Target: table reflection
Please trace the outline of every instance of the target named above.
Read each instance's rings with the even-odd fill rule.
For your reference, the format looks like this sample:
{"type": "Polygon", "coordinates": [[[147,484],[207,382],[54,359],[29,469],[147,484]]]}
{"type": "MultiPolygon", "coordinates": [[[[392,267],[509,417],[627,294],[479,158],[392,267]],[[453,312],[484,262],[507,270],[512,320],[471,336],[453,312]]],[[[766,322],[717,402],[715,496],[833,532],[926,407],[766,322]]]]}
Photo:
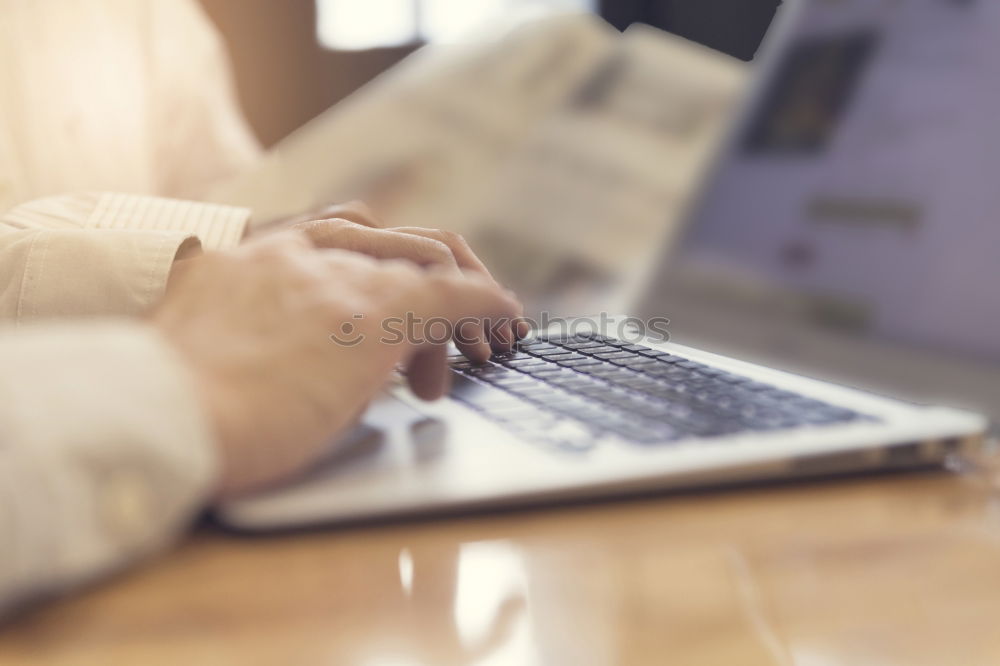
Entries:
{"type": "Polygon", "coordinates": [[[391,639],[377,642],[359,662],[367,666],[410,666],[437,665],[446,666],[522,664],[526,666],[540,663],[530,617],[528,588],[522,556],[513,543],[502,540],[455,544],[449,548],[411,546],[402,548],[397,555],[398,595],[382,596],[382,602],[391,602],[381,610],[397,622],[391,639]]]}
{"type": "Polygon", "coordinates": [[[935,475],[889,477],[685,495],[631,502],[337,530],[273,538],[235,539],[208,529],[157,563],[21,619],[0,635],[0,664],[90,665],[182,663],[382,666],[661,666],[665,664],[765,666],[1000,664],[1000,507],[994,487],[976,478],[935,475]]]}

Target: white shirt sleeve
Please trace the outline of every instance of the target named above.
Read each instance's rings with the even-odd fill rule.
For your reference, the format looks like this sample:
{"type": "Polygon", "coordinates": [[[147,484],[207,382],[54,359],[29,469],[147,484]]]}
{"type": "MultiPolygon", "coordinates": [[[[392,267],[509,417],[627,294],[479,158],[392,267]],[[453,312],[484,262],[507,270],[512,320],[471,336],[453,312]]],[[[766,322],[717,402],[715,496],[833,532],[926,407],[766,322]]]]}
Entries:
{"type": "Polygon", "coordinates": [[[210,496],[217,477],[217,462],[209,428],[182,363],[155,331],[139,323],[72,324],[0,330],[0,493],[0,614],[18,602],[57,593],[111,572],[162,547],[181,531],[210,496]]]}
{"type": "Polygon", "coordinates": [[[40,200],[21,205],[0,218],[0,321],[20,326],[0,329],[0,611],[26,598],[59,592],[115,570],[168,542],[204,503],[217,477],[214,443],[182,363],[154,331],[139,323],[81,323],[80,316],[136,315],[146,310],[162,296],[174,257],[187,248],[225,249],[238,244],[250,213],[244,209],[123,194],[78,194],[40,200]],[[38,326],[40,320],[72,317],[76,323],[38,326]]]}
{"type": "Polygon", "coordinates": [[[46,319],[88,316],[135,315],[144,312],[162,296],[173,262],[180,252],[198,248],[221,250],[235,247],[243,236],[250,213],[248,209],[137,195],[108,193],[85,193],[47,198],[22,204],[0,218],[0,320],[21,324],[46,319]]]}

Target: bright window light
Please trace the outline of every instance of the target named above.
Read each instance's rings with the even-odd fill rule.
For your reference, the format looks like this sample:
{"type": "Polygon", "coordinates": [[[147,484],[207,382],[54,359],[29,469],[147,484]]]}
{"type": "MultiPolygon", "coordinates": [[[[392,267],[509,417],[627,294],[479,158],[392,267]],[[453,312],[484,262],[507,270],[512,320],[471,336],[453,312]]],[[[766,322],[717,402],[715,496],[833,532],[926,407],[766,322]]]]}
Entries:
{"type": "Polygon", "coordinates": [[[343,50],[358,50],[407,44],[418,40],[416,7],[415,0],[317,0],[317,27],[320,43],[329,48],[343,50]]]}
{"type": "Polygon", "coordinates": [[[590,10],[596,6],[595,0],[416,0],[420,5],[420,34],[425,42],[454,42],[470,31],[481,27],[497,18],[526,17],[536,16],[555,11],[590,10]]]}
{"type": "Polygon", "coordinates": [[[504,0],[423,0],[420,15],[420,34],[427,42],[442,41],[453,41],[466,32],[477,27],[485,20],[499,12],[506,3],[504,0]]]}
{"type": "Polygon", "coordinates": [[[420,40],[431,42],[451,42],[498,16],[530,16],[558,10],[593,10],[597,0],[317,0],[317,25],[319,40],[324,47],[340,50],[357,50],[406,44],[420,40]]]}

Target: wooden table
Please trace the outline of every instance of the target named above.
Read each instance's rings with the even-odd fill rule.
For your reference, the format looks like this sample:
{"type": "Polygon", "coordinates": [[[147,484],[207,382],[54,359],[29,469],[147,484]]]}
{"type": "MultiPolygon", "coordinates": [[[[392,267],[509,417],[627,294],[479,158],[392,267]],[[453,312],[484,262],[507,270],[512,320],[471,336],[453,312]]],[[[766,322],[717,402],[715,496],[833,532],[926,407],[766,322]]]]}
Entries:
{"type": "Polygon", "coordinates": [[[575,666],[633,664],[944,665],[1000,664],[1000,504],[981,483],[939,473],[759,488],[260,539],[237,538],[203,528],[172,552],[109,583],[21,618],[0,634],[0,663],[32,665],[355,664],[366,666],[490,664],[575,666]]]}

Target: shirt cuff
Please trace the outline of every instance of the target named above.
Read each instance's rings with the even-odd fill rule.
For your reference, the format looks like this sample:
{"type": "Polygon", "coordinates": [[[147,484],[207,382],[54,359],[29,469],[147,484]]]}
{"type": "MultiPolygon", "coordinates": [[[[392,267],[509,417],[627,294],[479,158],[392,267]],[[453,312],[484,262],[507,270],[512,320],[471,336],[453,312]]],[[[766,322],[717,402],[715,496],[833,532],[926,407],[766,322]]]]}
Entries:
{"type": "Polygon", "coordinates": [[[250,215],[249,209],[223,205],[118,193],[104,193],[99,196],[95,207],[85,222],[85,228],[111,230],[135,230],[173,232],[197,236],[207,250],[226,250],[236,247],[243,237],[250,215]]]}
{"type": "Polygon", "coordinates": [[[13,316],[15,323],[22,324],[46,319],[105,316],[135,316],[144,313],[162,297],[175,258],[185,243],[195,242],[194,237],[180,232],[116,230],[97,231],[40,231],[28,234],[19,241],[26,246],[22,252],[13,253],[14,248],[4,248],[10,259],[22,255],[21,283],[16,293],[13,316]]]}

